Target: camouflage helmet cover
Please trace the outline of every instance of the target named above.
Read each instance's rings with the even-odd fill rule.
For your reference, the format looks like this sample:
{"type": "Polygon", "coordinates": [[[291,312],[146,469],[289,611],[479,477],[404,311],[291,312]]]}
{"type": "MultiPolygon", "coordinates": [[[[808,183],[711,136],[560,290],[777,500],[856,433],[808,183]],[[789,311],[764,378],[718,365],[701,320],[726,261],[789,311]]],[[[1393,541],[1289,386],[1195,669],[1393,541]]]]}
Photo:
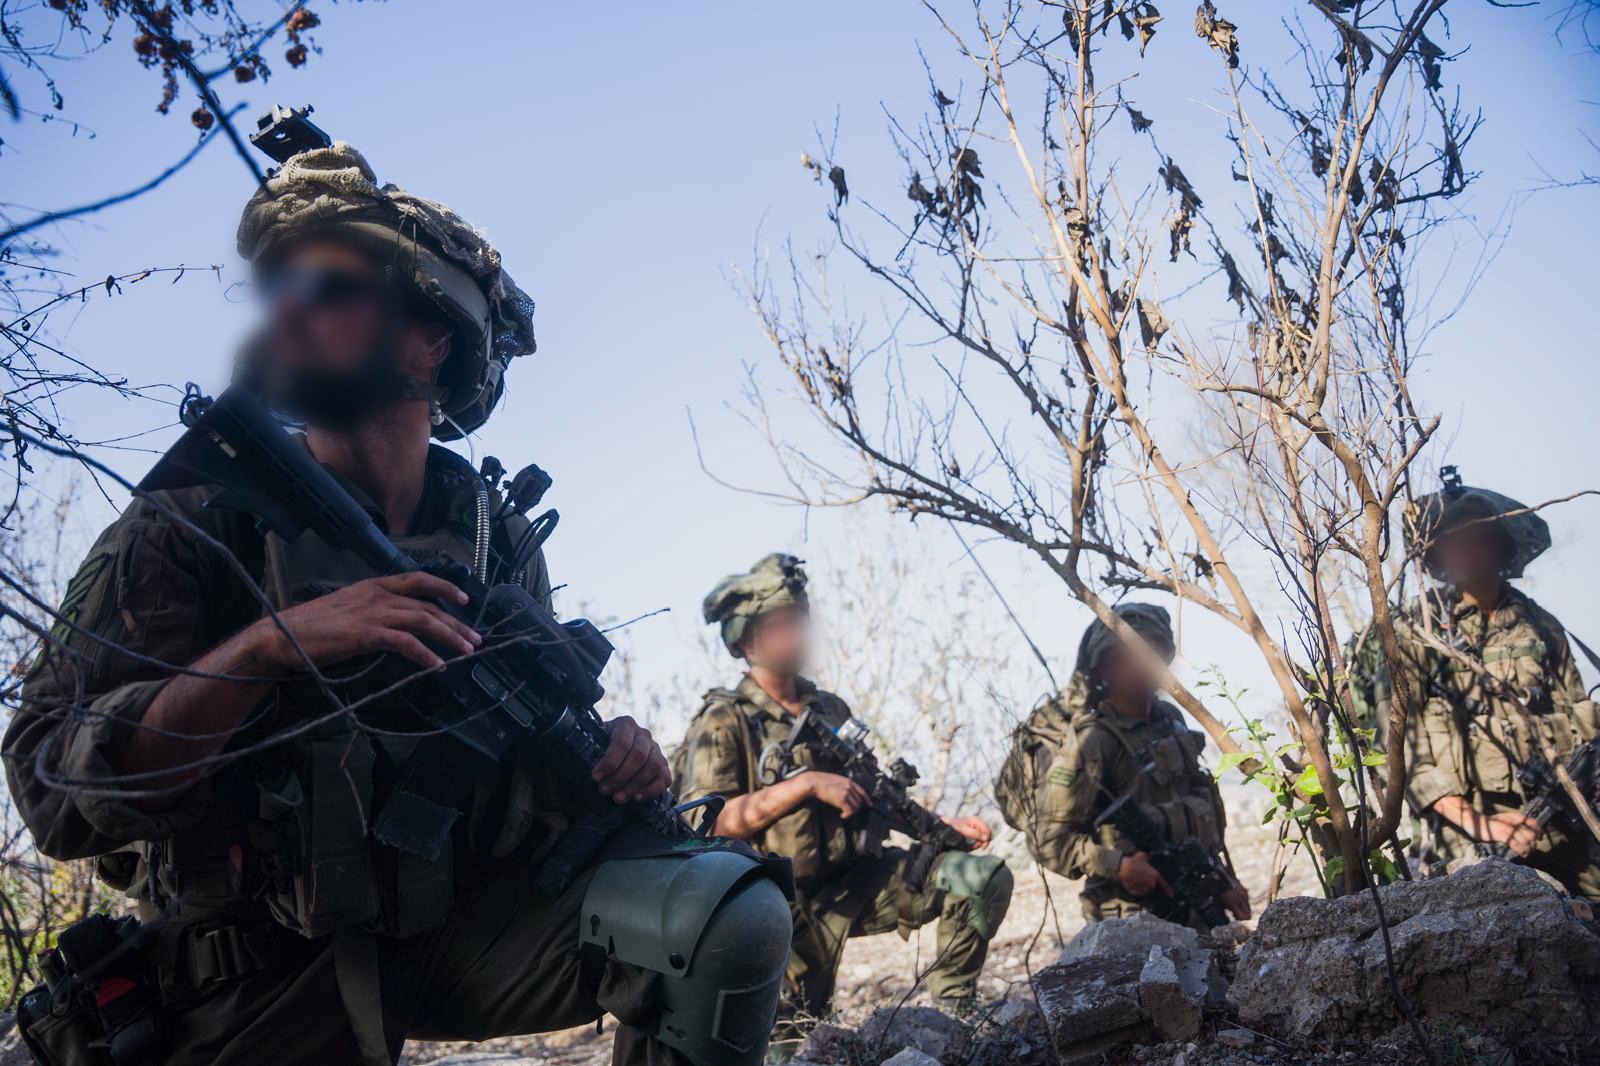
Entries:
{"type": "Polygon", "coordinates": [[[1506,535],[1510,554],[1502,573],[1507,578],[1521,578],[1526,566],[1551,546],[1551,538],[1548,523],[1514,499],[1488,489],[1448,484],[1443,490],[1420,497],[1416,502],[1413,522],[1408,523],[1407,540],[1412,552],[1421,551],[1424,566],[1431,576],[1442,581],[1448,578],[1440,568],[1432,550],[1432,542],[1451,528],[1469,521],[1492,519],[1492,524],[1506,535]]]}
{"type": "Polygon", "coordinates": [[[444,314],[454,327],[457,343],[440,376],[436,398],[447,419],[435,427],[434,436],[447,441],[481,427],[504,391],[503,375],[511,359],[535,351],[532,323],[533,303],[503,268],[499,254],[485,236],[445,205],[409,193],[393,184],[381,184],[362,154],[345,142],[294,154],[270,174],[245,207],[236,236],[240,255],[257,264],[304,238],[328,235],[355,242],[399,269],[403,278],[444,314]]]}
{"type": "Polygon", "coordinates": [[[705,598],[702,605],[703,618],[707,624],[720,624],[721,637],[730,654],[739,656],[739,645],[748,632],[749,624],[761,615],[783,608],[808,608],[807,577],[802,567],[803,561],[792,555],[773,552],[760,560],[747,572],[728,576],[721,580],[705,598]]]}
{"type": "MultiPolygon", "coordinates": [[[[1067,686],[1065,702],[1075,708],[1087,706],[1091,692],[1091,678],[1109,651],[1122,644],[1122,639],[1097,617],[1086,629],[1080,640],[1073,675],[1067,686]]],[[[1175,639],[1169,613],[1164,607],[1143,603],[1124,603],[1113,608],[1114,612],[1140,635],[1169,664],[1176,654],[1175,639]]]]}

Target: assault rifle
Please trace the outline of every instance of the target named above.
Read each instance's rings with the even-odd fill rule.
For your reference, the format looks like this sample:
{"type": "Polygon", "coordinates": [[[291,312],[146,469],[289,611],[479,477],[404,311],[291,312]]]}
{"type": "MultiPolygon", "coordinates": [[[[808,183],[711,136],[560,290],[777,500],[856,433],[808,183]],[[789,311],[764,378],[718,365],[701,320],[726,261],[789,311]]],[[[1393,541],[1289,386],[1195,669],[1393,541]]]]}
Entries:
{"type": "MultiPolygon", "coordinates": [[[[144,492],[204,485],[222,487],[205,505],[254,514],[261,526],[289,542],[309,531],[334,548],[352,552],[380,576],[425,571],[448,580],[468,593],[468,604],[443,603],[438,605],[485,636],[481,649],[412,684],[439,687],[444,698],[430,699],[427,725],[438,732],[422,738],[399,772],[393,791],[377,811],[373,831],[379,842],[431,860],[442,852],[486,764],[500,761],[519,738],[536,738],[588,809],[541,864],[534,883],[542,892],[559,895],[596,857],[609,840],[630,823],[640,824],[673,841],[696,836],[669,794],[620,806],[600,794],[590,775],[611,740],[594,707],[604,693],[599,677],[614,647],[588,620],[560,621],[518,584],[484,585],[463,566],[447,559],[418,563],[380,531],[363,508],[245,388],[236,384],[211,401],[192,387],[181,411],[187,431],[138,485],[144,492]]],[[[712,826],[721,797],[713,797],[701,825],[712,826]]]]}
{"type": "MultiPolygon", "coordinates": [[[[1586,838],[1591,859],[1600,862],[1600,842],[1594,838],[1552,766],[1543,756],[1536,753],[1517,767],[1516,773],[1525,803],[1521,811],[1524,816],[1536,822],[1542,830],[1553,821],[1559,821],[1586,838]]],[[[1592,809],[1600,809],[1600,737],[1596,737],[1576,749],[1564,764],[1567,773],[1592,809]]],[[[1479,854],[1517,861],[1517,857],[1504,843],[1482,842],[1477,845],[1479,854]]]]}
{"type": "Polygon", "coordinates": [[[1217,860],[1197,840],[1169,841],[1143,808],[1128,795],[1113,803],[1094,820],[1096,830],[1109,824],[1137,850],[1147,853],[1150,861],[1172,889],[1170,898],[1158,889],[1138,902],[1154,916],[1184,924],[1192,910],[1211,928],[1227,924],[1228,917],[1216,897],[1233,886],[1233,880],[1217,860]]]}
{"type": "Polygon", "coordinates": [[[805,769],[795,759],[796,748],[809,747],[823,754],[817,768],[845,775],[862,788],[869,796],[869,807],[852,818],[856,849],[864,855],[880,856],[889,831],[899,830],[915,842],[904,878],[912,892],[920,892],[938,855],[951,850],[970,850],[974,844],[908,794],[920,778],[916,768],[897,756],[884,770],[866,739],[870,728],[853,717],[835,730],[810,707],[798,716],[787,738],[777,746],[779,777],[805,769]]]}

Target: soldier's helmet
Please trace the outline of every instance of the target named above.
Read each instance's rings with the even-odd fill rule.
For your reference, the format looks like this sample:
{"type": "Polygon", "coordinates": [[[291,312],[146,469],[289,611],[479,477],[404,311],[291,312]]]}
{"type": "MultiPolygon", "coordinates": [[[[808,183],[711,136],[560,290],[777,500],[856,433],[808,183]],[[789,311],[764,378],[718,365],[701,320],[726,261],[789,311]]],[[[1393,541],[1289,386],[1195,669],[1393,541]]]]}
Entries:
{"type": "Polygon", "coordinates": [[[1492,522],[1506,537],[1507,557],[1501,574],[1508,578],[1521,577],[1526,566],[1552,545],[1548,524],[1518,501],[1495,491],[1463,485],[1452,466],[1442,470],[1444,485],[1440,490],[1418,498],[1406,529],[1408,550],[1420,553],[1425,569],[1437,580],[1448,578],[1440,569],[1431,545],[1451,528],[1473,521],[1492,522]]]}
{"type": "Polygon", "coordinates": [[[246,204],[236,233],[239,253],[259,268],[301,241],[325,236],[348,241],[375,254],[453,325],[452,353],[442,369],[432,399],[446,418],[436,421],[433,436],[448,441],[478,429],[486,420],[504,392],[504,375],[511,359],[535,351],[532,318],[534,303],[503,268],[499,253],[484,235],[445,205],[379,181],[363,155],[346,142],[326,143],[325,136],[274,154],[281,162],[246,204]]]}
{"type": "MultiPolygon", "coordinates": [[[[1093,694],[1093,676],[1110,650],[1121,644],[1121,638],[1097,617],[1086,629],[1080,640],[1073,675],[1063,696],[1064,703],[1075,709],[1086,707],[1093,694]]],[[[1159,605],[1143,603],[1126,603],[1115,606],[1114,612],[1132,628],[1169,663],[1176,655],[1175,639],[1169,612],[1159,605]]]]}
{"type": "Polygon", "coordinates": [[[739,656],[739,645],[748,632],[751,623],[764,614],[783,608],[808,609],[807,578],[802,561],[791,554],[773,553],[762,558],[747,572],[731,575],[721,580],[705,598],[702,605],[703,619],[708,624],[719,624],[721,637],[730,654],[739,656]]]}

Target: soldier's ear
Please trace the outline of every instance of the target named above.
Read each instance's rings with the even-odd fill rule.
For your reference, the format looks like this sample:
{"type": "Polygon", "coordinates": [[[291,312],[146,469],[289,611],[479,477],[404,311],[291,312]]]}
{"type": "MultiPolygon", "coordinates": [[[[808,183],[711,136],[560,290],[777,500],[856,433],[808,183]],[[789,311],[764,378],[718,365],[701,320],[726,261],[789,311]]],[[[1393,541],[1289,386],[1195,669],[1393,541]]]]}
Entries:
{"type": "Polygon", "coordinates": [[[450,356],[453,346],[453,331],[444,323],[437,321],[425,321],[417,324],[418,351],[414,357],[418,362],[416,369],[431,378],[450,356]]]}

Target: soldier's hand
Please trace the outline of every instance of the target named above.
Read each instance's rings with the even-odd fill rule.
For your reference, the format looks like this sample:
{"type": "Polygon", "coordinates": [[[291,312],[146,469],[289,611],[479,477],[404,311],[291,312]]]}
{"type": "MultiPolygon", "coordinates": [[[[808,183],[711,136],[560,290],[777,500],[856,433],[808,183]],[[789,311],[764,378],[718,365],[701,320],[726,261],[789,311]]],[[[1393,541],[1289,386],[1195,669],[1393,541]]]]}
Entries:
{"type": "Polygon", "coordinates": [[[665,757],[649,731],[628,716],[622,716],[605,723],[611,738],[605,754],[593,769],[592,776],[601,791],[619,804],[635,799],[653,799],[667,790],[671,783],[671,771],[665,757]]]}
{"type": "Polygon", "coordinates": [[[1487,831],[1489,840],[1503,844],[1518,857],[1525,857],[1532,852],[1542,831],[1537,821],[1518,812],[1504,812],[1489,817],[1484,827],[1487,831]]]}
{"type": "Polygon", "coordinates": [[[1231,888],[1217,895],[1216,899],[1234,918],[1241,921],[1248,920],[1251,916],[1248,891],[1236,881],[1231,888]]]}
{"type": "Polygon", "coordinates": [[[870,797],[861,786],[846,776],[818,771],[809,771],[805,773],[811,796],[838,809],[848,819],[870,805],[870,797]]]}
{"type": "Polygon", "coordinates": [[[1142,851],[1124,855],[1120,862],[1117,877],[1122,886],[1135,896],[1146,896],[1158,890],[1170,897],[1174,894],[1172,888],[1161,874],[1150,862],[1148,853],[1142,851]]]}
{"type": "Polygon", "coordinates": [[[954,818],[940,816],[941,820],[954,829],[973,844],[974,849],[980,850],[988,847],[992,839],[992,829],[982,818],[975,816],[965,816],[954,818]]]}
{"type": "Polygon", "coordinates": [[[269,617],[252,624],[260,661],[269,668],[285,672],[304,671],[307,659],[318,667],[334,665],[364,654],[386,652],[400,655],[427,669],[439,668],[444,661],[434,648],[462,654],[470,653],[482,642],[479,634],[444,611],[434,600],[466,604],[467,594],[450,582],[430,574],[410,573],[358,581],[314,600],[277,612],[283,629],[269,617]],[[292,643],[282,629],[293,635],[292,643]]]}

